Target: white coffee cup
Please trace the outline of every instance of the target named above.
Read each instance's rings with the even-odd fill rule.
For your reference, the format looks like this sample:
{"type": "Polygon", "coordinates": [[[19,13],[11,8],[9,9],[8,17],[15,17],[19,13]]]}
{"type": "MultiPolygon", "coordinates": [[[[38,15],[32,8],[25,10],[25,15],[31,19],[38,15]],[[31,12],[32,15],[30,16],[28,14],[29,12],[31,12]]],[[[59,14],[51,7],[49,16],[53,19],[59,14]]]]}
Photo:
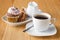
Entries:
{"type": "Polygon", "coordinates": [[[49,28],[49,24],[51,20],[51,15],[50,15],[47,13],[43,13],[39,14],[36,14],[32,16],[33,20],[33,23],[35,31],[44,31],[48,29],[49,28]],[[36,16],[40,15],[38,16],[42,15],[47,17],[47,19],[39,19],[35,18],[36,16]]]}

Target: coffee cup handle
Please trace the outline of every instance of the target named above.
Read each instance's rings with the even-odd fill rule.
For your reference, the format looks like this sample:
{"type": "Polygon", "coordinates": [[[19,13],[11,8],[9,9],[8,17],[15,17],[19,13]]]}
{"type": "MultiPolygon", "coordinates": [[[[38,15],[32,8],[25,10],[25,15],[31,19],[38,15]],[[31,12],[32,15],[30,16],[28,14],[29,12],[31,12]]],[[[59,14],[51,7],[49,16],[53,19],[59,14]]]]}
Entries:
{"type": "Polygon", "coordinates": [[[51,18],[51,24],[55,24],[56,20],[56,18],[51,18]]]}

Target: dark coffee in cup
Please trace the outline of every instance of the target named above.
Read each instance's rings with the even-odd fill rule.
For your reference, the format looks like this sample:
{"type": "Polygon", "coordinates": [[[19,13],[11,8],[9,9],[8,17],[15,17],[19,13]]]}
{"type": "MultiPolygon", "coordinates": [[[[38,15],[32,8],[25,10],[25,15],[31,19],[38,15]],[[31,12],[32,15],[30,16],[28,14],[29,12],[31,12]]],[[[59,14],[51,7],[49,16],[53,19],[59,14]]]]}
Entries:
{"type": "Polygon", "coordinates": [[[38,19],[48,19],[48,17],[44,15],[36,15],[35,18],[38,19]]]}

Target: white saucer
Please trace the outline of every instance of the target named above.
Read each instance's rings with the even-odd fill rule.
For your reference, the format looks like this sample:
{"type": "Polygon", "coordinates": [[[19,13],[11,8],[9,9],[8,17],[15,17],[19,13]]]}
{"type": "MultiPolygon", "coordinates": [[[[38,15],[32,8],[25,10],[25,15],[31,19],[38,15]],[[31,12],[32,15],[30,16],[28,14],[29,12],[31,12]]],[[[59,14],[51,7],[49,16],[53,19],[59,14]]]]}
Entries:
{"type": "Polygon", "coordinates": [[[15,26],[24,24],[32,20],[32,18],[28,17],[27,17],[25,21],[21,22],[15,22],[15,23],[7,21],[6,16],[3,16],[2,19],[4,22],[12,26],[15,26]]]}
{"type": "MultiPolygon", "coordinates": [[[[26,31],[29,35],[34,36],[51,36],[56,34],[57,33],[57,29],[56,29],[54,24],[48,24],[50,25],[48,30],[39,32],[34,31],[34,27],[33,27],[27,31],[26,31]]],[[[27,28],[33,26],[33,23],[31,22],[27,24],[26,27],[27,28]]]]}

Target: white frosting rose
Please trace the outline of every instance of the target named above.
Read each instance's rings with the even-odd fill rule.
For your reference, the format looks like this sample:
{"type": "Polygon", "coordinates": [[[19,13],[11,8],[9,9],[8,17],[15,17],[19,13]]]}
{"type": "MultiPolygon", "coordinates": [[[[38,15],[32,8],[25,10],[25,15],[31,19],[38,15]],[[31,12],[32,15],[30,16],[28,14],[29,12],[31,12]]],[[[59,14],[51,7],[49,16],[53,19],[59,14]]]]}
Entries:
{"type": "Polygon", "coordinates": [[[12,7],[10,7],[7,12],[13,15],[18,15],[20,12],[17,7],[16,9],[14,6],[12,7]]]}

